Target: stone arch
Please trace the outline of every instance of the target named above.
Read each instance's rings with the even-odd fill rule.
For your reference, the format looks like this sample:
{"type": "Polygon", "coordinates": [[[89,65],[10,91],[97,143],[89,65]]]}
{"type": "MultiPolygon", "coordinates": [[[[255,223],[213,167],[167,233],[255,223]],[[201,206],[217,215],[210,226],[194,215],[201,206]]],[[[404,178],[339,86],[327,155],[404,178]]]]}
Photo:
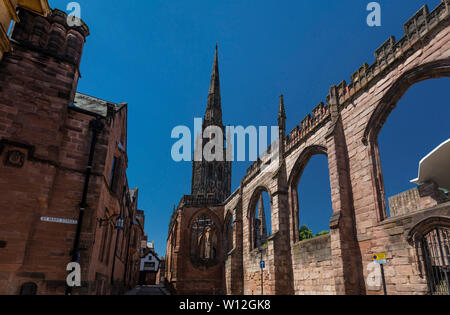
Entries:
{"type": "MultiPolygon", "coordinates": [[[[255,238],[254,231],[255,228],[253,219],[256,213],[256,209],[259,201],[260,196],[265,192],[269,195],[270,199],[270,203],[272,206],[273,202],[273,196],[269,188],[268,188],[264,185],[259,185],[253,192],[249,201],[247,211],[247,215],[249,234],[249,249],[250,251],[254,249],[255,238]]],[[[270,211],[270,215],[272,215],[272,211],[270,211]]]]}
{"type": "Polygon", "coordinates": [[[298,189],[298,185],[305,169],[312,157],[316,155],[324,155],[328,157],[328,149],[324,146],[318,145],[314,145],[308,147],[304,149],[297,159],[294,165],[288,178],[289,200],[290,228],[290,236],[293,243],[297,242],[299,239],[299,208],[298,189]]]}
{"type": "Polygon", "coordinates": [[[416,243],[416,241],[421,239],[424,236],[437,227],[445,227],[450,228],[450,217],[442,216],[434,216],[422,220],[413,227],[408,234],[407,240],[411,244],[416,243]]]}
{"type": "Polygon", "coordinates": [[[189,244],[188,249],[192,265],[196,267],[204,267],[202,266],[210,267],[219,263],[219,258],[221,254],[222,230],[221,222],[219,218],[215,213],[215,212],[208,208],[204,208],[194,213],[190,220],[188,227],[188,240],[189,244]],[[211,222],[207,222],[202,231],[194,233],[193,229],[198,220],[203,217],[211,222]]]}
{"type": "Polygon", "coordinates": [[[372,178],[376,196],[377,210],[377,215],[380,222],[388,217],[385,192],[378,141],[378,136],[391,113],[396,108],[397,104],[409,89],[414,85],[423,81],[445,77],[450,77],[450,58],[445,59],[423,64],[409,70],[399,77],[392,85],[378,103],[365,129],[362,141],[364,145],[369,146],[369,156],[372,161],[372,178]]]}
{"type": "MultiPolygon", "coordinates": [[[[444,216],[433,216],[424,219],[417,223],[409,232],[407,238],[408,243],[414,248],[416,258],[415,259],[419,272],[419,276],[423,278],[427,277],[430,292],[432,292],[432,286],[430,286],[430,271],[427,267],[427,263],[426,254],[425,244],[427,236],[437,232],[441,229],[445,229],[450,230],[450,217],[444,216]]],[[[447,264],[449,259],[447,255],[447,264]]],[[[448,246],[447,249],[448,252],[448,246]]]]}

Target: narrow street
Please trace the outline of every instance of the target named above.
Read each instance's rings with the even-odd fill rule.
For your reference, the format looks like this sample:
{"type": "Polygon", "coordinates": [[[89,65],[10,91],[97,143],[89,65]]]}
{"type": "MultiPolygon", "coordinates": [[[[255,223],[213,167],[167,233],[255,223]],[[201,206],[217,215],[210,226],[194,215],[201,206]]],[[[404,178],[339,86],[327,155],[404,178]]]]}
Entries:
{"type": "Polygon", "coordinates": [[[146,295],[153,296],[170,295],[170,292],[162,285],[155,285],[151,286],[139,286],[132,290],[126,293],[125,295],[146,295]]]}

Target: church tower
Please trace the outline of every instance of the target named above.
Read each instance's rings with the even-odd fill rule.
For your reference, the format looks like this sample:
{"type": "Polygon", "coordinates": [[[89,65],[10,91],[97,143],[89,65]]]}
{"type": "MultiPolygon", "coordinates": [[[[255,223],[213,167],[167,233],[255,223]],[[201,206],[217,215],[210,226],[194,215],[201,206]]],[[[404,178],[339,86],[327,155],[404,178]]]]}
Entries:
{"type": "MultiPolygon", "coordinates": [[[[194,158],[192,180],[192,195],[198,197],[203,197],[209,199],[215,199],[219,203],[223,202],[231,195],[231,162],[226,162],[227,152],[227,148],[225,148],[225,127],[222,120],[222,114],[218,55],[218,48],[216,44],[215,58],[212,73],[206,112],[203,123],[202,130],[203,136],[206,129],[213,126],[218,127],[222,130],[222,133],[220,141],[223,145],[224,150],[220,160],[216,159],[212,161],[207,161],[202,154],[198,154],[198,158],[194,158]]],[[[200,153],[200,148],[204,148],[207,143],[211,141],[211,138],[204,137],[200,143],[201,135],[196,135],[197,139],[196,144],[196,151],[200,153]]]]}

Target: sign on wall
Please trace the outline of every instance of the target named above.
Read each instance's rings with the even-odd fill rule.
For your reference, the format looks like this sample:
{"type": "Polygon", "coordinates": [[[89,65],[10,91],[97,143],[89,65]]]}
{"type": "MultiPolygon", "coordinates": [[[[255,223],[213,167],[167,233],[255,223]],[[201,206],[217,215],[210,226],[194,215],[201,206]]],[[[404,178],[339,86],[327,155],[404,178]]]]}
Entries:
{"type": "Polygon", "coordinates": [[[381,254],[377,254],[373,255],[372,259],[375,264],[381,264],[379,265],[387,264],[387,258],[385,253],[379,253],[381,254]]]}
{"type": "Polygon", "coordinates": [[[77,225],[78,223],[78,221],[77,220],[73,220],[60,218],[44,217],[41,217],[41,221],[44,222],[55,223],[64,224],[77,225]]]}

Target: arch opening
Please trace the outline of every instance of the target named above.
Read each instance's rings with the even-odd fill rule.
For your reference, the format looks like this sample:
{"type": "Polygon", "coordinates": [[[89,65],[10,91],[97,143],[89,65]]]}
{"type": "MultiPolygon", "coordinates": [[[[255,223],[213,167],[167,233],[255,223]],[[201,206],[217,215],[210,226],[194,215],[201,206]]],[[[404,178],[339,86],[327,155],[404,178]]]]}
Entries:
{"type": "Polygon", "coordinates": [[[257,249],[261,249],[267,246],[269,239],[272,234],[272,202],[270,194],[266,188],[260,187],[254,192],[249,205],[249,218],[250,222],[249,226],[250,230],[249,232],[250,242],[250,250],[257,249]]]}
{"type": "Polygon", "coordinates": [[[333,212],[332,208],[330,179],[327,152],[327,148],[320,146],[314,146],[306,149],[298,159],[292,171],[289,181],[289,188],[291,227],[291,238],[294,243],[330,233],[329,224],[333,212]]]}
{"type": "MultiPolygon", "coordinates": [[[[374,162],[373,168],[380,220],[403,215],[429,207],[448,200],[448,191],[442,187],[431,178],[425,182],[417,184],[410,182],[417,177],[420,161],[436,148],[450,138],[450,125],[447,120],[450,115],[450,108],[446,102],[448,98],[448,86],[450,86],[450,78],[442,78],[438,79],[431,79],[408,86],[407,90],[399,89],[392,98],[395,102],[384,115],[379,117],[376,125],[373,129],[371,137],[371,155],[374,162]],[[426,206],[422,206],[424,198],[435,200],[426,206]]],[[[447,164],[450,170],[450,160],[447,164]]]]}
{"type": "MultiPolygon", "coordinates": [[[[389,197],[395,197],[400,195],[395,195],[408,188],[409,181],[417,176],[417,170],[421,158],[432,151],[426,151],[434,145],[439,145],[437,138],[430,130],[438,126],[442,126],[442,118],[446,116],[445,112],[449,110],[445,103],[450,73],[450,59],[448,58],[418,66],[406,72],[395,81],[379,102],[366,127],[363,138],[363,143],[369,146],[369,155],[372,167],[372,180],[376,197],[377,216],[379,221],[389,218],[393,214],[398,216],[401,211],[393,211],[389,207],[389,197]],[[394,179],[394,175],[386,181],[385,180],[390,173],[396,174],[395,166],[389,165],[389,163],[404,162],[406,157],[417,164],[414,168],[403,163],[397,165],[398,170],[407,169],[408,177],[403,174],[394,179]],[[427,134],[431,135],[431,139],[419,141],[427,134]],[[426,87],[430,84],[435,84],[440,82],[432,89],[426,87]],[[405,146],[400,146],[409,143],[410,149],[405,151],[405,146]],[[393,154],[389,155],[389,151],[402,154],[393,154]],[[424,106],[428,105],[426,111],[422,110],[424,106]],[[383,154],[380,154],[381,148],[379,143],[381,143],[383,154]],[[403,186],[396,184],[400,180],[403,186]],[[429,117],[436,117],[435,122],[429,117]],[[417,133],[423,131],[423,136],[417,133]],[[397,114],[403,111],[403,115],[397,114]],[[383,160],[384,174],[382,169],[383,160]],[[412,160],[408,154],[412,155],[412,160]],[[392,179],[394,184],[391,186],[392,179]]],[[[450,135],[448,129],[439,133],[450,135]]],[[[407,212],[411,210],[406,207],[401,207],[407,212]]],[[[418,202],[412,202],[412,204],[417,206],[418,202]]]]}

